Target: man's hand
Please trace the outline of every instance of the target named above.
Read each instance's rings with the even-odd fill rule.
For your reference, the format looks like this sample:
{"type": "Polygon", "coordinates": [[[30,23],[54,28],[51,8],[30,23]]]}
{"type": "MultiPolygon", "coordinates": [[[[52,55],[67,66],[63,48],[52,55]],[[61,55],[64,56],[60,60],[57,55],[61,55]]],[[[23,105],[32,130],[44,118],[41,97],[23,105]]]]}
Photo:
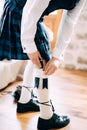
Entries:
{"type": "Polygon", "coordinates": [[[33,53],[29,53],[27,54],[29,58],[32,62],[34,64],[39,68],[41,68],[41,64],[40,61],[41,57],[39,52],[37,51],[33,53]]]}
{"type": "Polygon", "coordinates": [[[59,65],[59,60],[58,59],[53,57],[54,58],[50,59],[51,60],[47,62],[45,67],[44,71],[46,75],[50,75],[54,73],[57,69],[59,65]]]}

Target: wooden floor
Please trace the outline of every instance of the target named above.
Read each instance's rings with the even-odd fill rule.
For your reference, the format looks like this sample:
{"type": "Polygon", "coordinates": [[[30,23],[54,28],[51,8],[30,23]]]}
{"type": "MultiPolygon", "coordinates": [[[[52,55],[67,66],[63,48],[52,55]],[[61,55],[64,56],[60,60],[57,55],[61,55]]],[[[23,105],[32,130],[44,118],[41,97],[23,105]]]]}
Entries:
{"type": "MultiPolygon", "coordinates": [[[[70,70],[59,69],[56,74],[52,77],[50,87],[50,92],[51,98],[55,107],[56,111],[56,113],[61,114],[65,114],[69,116],[71,120],[71,122],[69,126],[65,128],[64,128],[60,130],[87,130],[87,72],[76,71],[70,70]]],[[[39,114],[40,113],[33,113],[17,114],[16,112],[16,108],[17,104],[13,102],[13,98],[12,96],[8,94],[6,95],[2,95],[0,94],[0,130],[37,130],[36,125],[37,127],[37,121],[39,114]]],[[[16,81],[16,82],[11,84],[4,90],[2,91],[8,90],[13,91],[15,88],[15,86],[22,83],[22,81],[16,81]]]]}

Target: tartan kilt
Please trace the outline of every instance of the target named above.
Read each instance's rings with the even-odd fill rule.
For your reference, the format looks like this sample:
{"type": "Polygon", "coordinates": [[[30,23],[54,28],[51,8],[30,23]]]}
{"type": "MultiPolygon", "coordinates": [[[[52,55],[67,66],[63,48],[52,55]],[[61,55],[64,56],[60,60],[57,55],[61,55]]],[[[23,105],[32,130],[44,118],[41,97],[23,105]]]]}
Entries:
{"type": "MultiPolygon", "coordinates": [[[[29,59],[26,53],[23,53],[23,49],[22,49],[20,36],[21,22],[23,7],[19,6],[17,2],[16,4],[15,0],[6,0],[5,4],[4,5],[4,9],[2,18],[0,22],[0,60],[6,59],[10,60],[11,59],[26,60],[30,60],[29,59]]],[[[48,61],[50,58],[50,47],[48,38],[44,29],[43,25],[41,24],[42,20],[39,20],[37,24],[37,30],[35,36],[35,43],[37,47],[37,48],[41,55],[44,60],[48,61]]],[[[16,0],[16,1],[20,1],[21,0],[16,0]]]]}
{"type": "Polygon", "coordinates": [[[15,0],[5,0],[4,9],[3,7],[3,12],[0,22],[0,60],[6,59],[10,60],[11,59],[26,60],[29,59],[26,53],[23,53],[22,47],[21,44],[20,36],[21,20],[23,8],[16,3],[15,0]]]}
{"type": "MultiPolygon", "coordinates": [[[[0,21],[0,60],[6,59],[10,60],[10,59],[27,60],[29,60],[29,58],[26,53],[23,53],[23,49],[22,49],[20,36],[21,26],[21,20],[22,16],[23,6],[21,6],[17,3],[16,2],[16,1],[20,2],[20,0],[6,0],[4,6],[3,14],[2,17],[0,21]]],[[[50,48],[49,41],[43,26],[41,23],[42,21],[42,19],[40,19],[37,24],[37,30],[35,35],[35,39],[34,40],[38,50],[40,53],[43,59],[47,61],[50,59],[50,48]]]]}

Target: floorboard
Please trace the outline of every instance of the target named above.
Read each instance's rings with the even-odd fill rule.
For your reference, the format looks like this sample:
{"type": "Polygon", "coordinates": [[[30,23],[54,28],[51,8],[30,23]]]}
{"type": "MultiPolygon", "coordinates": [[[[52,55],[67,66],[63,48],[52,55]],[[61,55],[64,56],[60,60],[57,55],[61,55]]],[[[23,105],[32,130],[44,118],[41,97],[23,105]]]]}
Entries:
{"type": "MultiPolygon", "coordinates": [[[[69,116],[71,120],[71,122],[69,126],[65,128],[61,129],[62,130],[82,130],[86,130],[87,128],[87,72],[83,71],[78,71],[62,69],[60,69],[51,77],[50,78],[50,85],[49,83],[50,89],[50,96],[52,100],[53,104],[55,108],[56,113],[61,114],[65,114],[69,116]]],[[[17,114],[16,111],[17,103],[15,103],[11,94],[6,94],[2,92],[9,91],[14,91],[16,86],[23,83],[21,80],[18,80],[8,86],[7,88],[0,92],[0,130],[37,130],[37,122],[39,114],[39,112],[33,113],[27,112],[29,113],[21,114],[17,114]]]]}

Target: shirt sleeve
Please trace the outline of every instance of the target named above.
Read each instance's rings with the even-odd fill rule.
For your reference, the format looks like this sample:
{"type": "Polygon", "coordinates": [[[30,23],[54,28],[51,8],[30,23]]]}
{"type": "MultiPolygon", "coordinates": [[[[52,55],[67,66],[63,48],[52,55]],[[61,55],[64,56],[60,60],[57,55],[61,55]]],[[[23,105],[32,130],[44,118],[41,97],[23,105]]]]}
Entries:
{"type": "Polygon", "coordinates": [[[23,10],[22,20],[21,27],[21,41],[23,49],[24,52],[27,53],[31,53],[37,51],[37,50],[34,40],[35,35],[37,27],[37,25],[36,25],[39,19],[43,12],[46,8],[48,5],[50,1],[51,0],[27,0],[27,1],[23,10]]]}
{"type": "Polygon", "coordinates": [[[67,47],[70,42],[73,30],[79,15],[83,7],[86,2],[86,0],[80,0],[80,3],[79,1],[75,8],[69,11],[64,10],[62,17],[62,18],[58,32],[58,38],[57,43],[52,55],[57,58],[60,59],[61,59],[64,54],[65,51],[67,47]]]}

